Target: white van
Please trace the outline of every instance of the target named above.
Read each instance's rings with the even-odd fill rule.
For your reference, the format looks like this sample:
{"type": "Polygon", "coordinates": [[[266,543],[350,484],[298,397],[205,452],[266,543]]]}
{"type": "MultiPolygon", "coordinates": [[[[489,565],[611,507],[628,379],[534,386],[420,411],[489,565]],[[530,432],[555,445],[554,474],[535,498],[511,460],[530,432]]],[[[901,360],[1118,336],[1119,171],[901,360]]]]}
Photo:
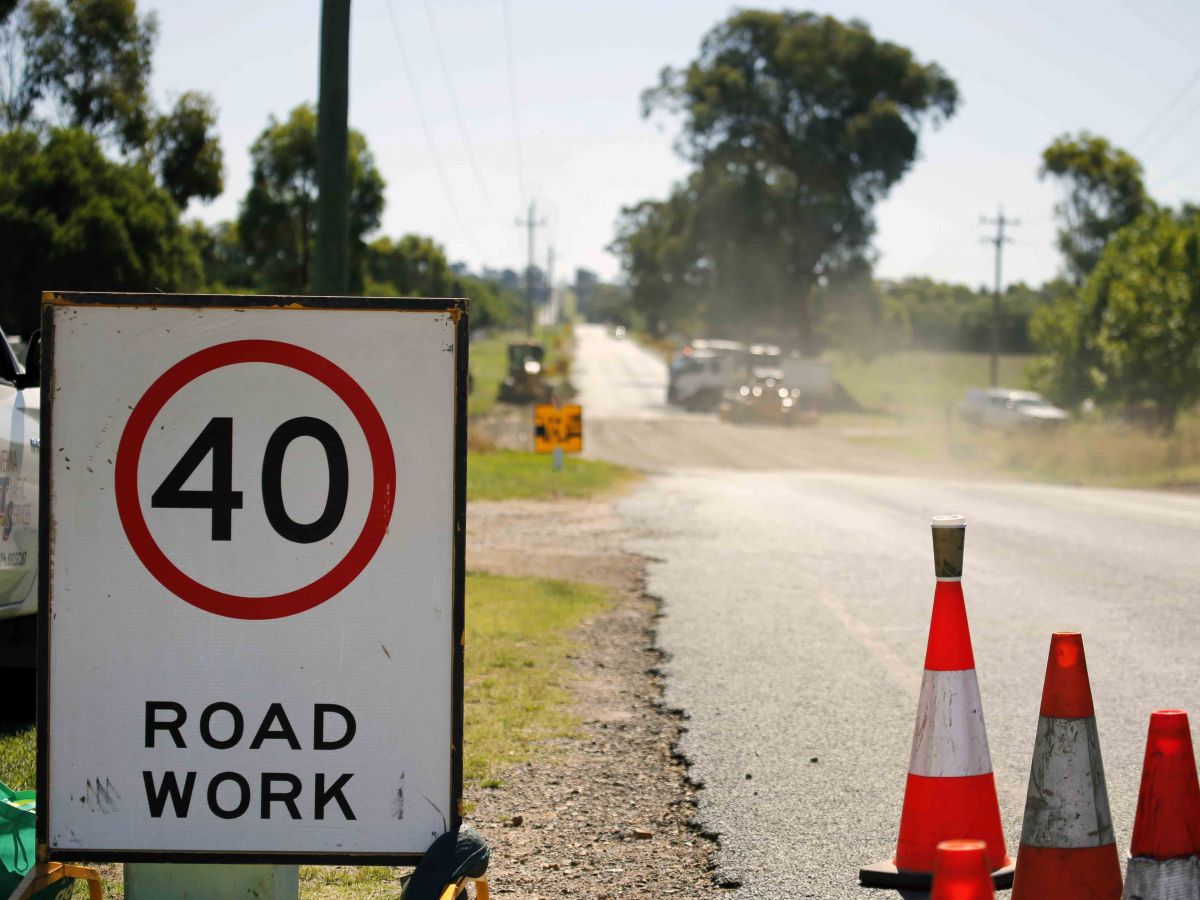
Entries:
{"type": "Polygon", "coordinates": [[[710,411],[716,408],[720,401],[731,373],[745,354],[745,346],[739,342],[724,340],[695,340],[681,349],[671,361],[669,372],[667,402],[680,405],[691,411],[710,411]]]}

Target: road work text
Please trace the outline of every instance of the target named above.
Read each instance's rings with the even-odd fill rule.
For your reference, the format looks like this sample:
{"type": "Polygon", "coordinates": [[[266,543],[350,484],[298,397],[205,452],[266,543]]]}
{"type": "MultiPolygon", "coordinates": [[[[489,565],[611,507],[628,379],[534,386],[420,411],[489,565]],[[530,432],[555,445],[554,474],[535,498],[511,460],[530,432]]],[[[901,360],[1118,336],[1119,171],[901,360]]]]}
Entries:
{"type": "MultiPolygon", "coordinates": [[[[282,704],[272,702],[259,723],[247,727],[247,717],[235,703],[221,701],[210,703],[194,719],[182,703],[161,700],[145,702],[144,748],[169,747],[184,749],[201,745],[221,751],[245,745],[251,750],[285,745],[292,750],[334,751],[347,747],[356,735],[356,719],[346,706],[319,703],[313,705],[311,738],[306,749],[282,704]]],[[[354,773],[329,776],[322,772],[314,773],[311,792],[305,796],[303,778],[287,771],[265,771],[254,773],[221,771],[209,776],[201,801],[213,815],[223,819],[237,819],[248,814],[265,820],[286,815],[292,819],[302,819],[306,810],[315,821],[338,814],[347,821],[356,817],[344,792],[354,773]]],[[[142,771],[147,803],[151,817],[188,818],[196,792],[197,771],[142,771]]]]}

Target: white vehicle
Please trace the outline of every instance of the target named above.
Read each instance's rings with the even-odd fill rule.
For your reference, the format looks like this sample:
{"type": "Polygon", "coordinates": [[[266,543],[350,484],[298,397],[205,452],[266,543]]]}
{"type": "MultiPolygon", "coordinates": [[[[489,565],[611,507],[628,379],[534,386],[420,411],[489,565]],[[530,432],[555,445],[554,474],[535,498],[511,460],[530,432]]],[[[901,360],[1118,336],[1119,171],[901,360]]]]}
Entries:
{"type": "Polygon", "coordinates": [[[738,365],[745,352],[745,347],[741,343],[723,340],[695,340],[686,346],[675,356],[670,365],[667,398],[668,403],[679,404],[692,411],[705,411],[715,409],[720,401],[734,367],[738,365]]]}
{"type": "Polygon", "coordinates": [[[30,362],[28,370],[20,365],[7,340],[0,340],[0,508],[0,670],[16,668],[33,669],[36,665],[36,628],[38,565],[38,512],[40,433],[39,340],[34,335],[25,358],[30,362]]]}
{"type": "Polygon", "coordinates": [[[835,387],[831,363],[822,361],[795,357],[784,357],[780,363],[784,383],[791,387],[799,390],[808,398],[820,401],[825,401],[834,395],[835,387]]]}
{"type": "Polygon", "coordinates": [[[1008,430],[1033,427],[1050,428],[1065,424],[1069,417],[1065,411],[1052,405],[1036,392],[995,388],[991,389],[970,389],[958,407],[959,415],[963,420],[980,426],[1008,430]]]}

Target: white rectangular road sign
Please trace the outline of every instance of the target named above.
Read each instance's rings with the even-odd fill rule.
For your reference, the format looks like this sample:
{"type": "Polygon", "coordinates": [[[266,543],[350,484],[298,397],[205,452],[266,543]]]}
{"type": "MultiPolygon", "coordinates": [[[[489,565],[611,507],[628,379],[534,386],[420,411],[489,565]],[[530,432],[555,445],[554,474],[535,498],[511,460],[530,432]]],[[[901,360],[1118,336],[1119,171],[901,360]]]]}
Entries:
{"type": "Polygon", "coordinates": [[[41,691],[39,738],[39,835],[56,859],[377,862],[412,862],[439,835],[459,824],[461,789],[462,628],[466,321],[461,301],[87,295],[47,295],[44,311],[43,521],[41,691]]]}

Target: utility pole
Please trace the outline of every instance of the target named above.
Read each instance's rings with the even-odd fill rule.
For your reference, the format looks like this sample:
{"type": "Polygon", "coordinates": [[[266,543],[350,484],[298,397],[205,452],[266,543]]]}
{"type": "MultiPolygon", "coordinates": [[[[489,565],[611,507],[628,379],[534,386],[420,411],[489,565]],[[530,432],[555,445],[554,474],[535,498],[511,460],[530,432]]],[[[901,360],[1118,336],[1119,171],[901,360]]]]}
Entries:
{"type": "Polygon", "coordinates": [[[533,276],[535,265],[535,242],[534,237],[535,229],[546,224],[545,220],[537,221],[535,213],[535,207],[536,201],[531,201],[526,220],[516,219],[516,225],[527,229],[527,240],[528,258],[526,273],[526,295],[527,307],[526,314],[527,336],[532,337],[534,332],[534,295],[533,276]]]}
{"type": "Polygon", "coordinates": [[[1012,239],[1005,236],[1005,226],[1019,226],[1021,221],[1011,218],[1006,218],[1002,206],[998,206],[998,215],[995,219],[981,218],[981,224],[996,226],[996,236],[980,238],[982,242],[993,244],[995,249],[995,276],[991,328],[990,386],[994,388],[998,387],[1000,311],[1002,284],[1002,249],[1004,244],[1012,239]]]}
{"type": "Polygon", "coordinates": [[[348,126],[348,66],[350,23],[350,0],[322,0],[317,150],[317,244],[313,284],[317,294],[342,295],[349,291],[349,172],[347,138],[348,126]]]}
{"type": "Polygon", "coordinates": [[[555,309],[553,301],[554,299],[554,266],[556,254],[553,244],[548,245],[546,278],[547,282],[547,306],[554,314],[554,321],[546,324],[556,324],[560,317],[560,312],[555,309]]]}

